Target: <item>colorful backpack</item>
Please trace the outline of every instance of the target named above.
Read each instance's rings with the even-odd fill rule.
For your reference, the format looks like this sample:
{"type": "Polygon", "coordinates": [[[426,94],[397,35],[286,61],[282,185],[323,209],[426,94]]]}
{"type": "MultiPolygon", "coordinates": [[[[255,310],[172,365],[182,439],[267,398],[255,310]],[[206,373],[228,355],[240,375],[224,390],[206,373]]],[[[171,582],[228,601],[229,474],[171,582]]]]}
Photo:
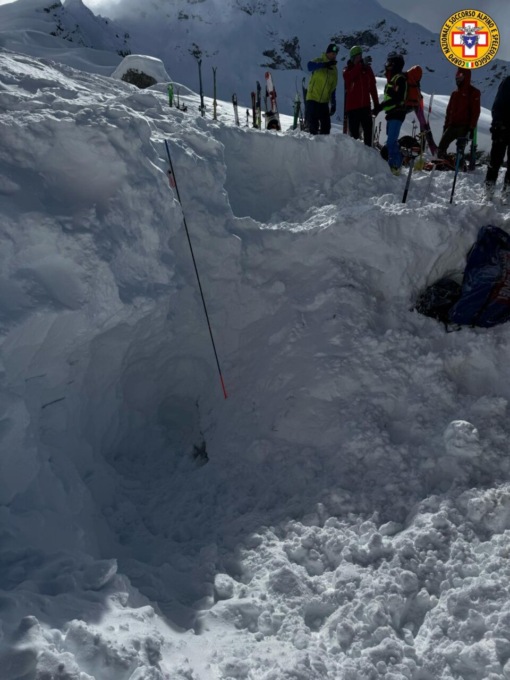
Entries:
{"type": "Polygon", "coordinates": [[[506,322],[510,319],[510,234],[498,227],[490,225],[480,228],[476,242],[471,249],[467,257],[467,262],[462,283],[461,297],[451,309],[449,313],[450,322],[461,325],[468,325],[484,327],[489,327],[506,322]]]}
{"type": "Polygon", "coordinates": [[[416,109],[418,107],[423,107],[423,98],[421,93],[420,84],[423,72],[421,67],[419,65],[415,65],[406,71],[407,81],[407,91],[405,103],[405,107],[409,111],[416,109]]]}

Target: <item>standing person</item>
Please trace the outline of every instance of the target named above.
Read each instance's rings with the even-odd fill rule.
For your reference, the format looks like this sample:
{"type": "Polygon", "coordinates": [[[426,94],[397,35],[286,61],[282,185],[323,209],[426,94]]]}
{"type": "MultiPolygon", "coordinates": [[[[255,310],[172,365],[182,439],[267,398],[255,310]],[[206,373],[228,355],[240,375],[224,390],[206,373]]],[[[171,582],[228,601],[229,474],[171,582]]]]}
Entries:
{"type": "Polygon", "coordinates": [[[421,90],[421,81],[423,70],[419,65],[415,65],[407,70],[406,76],[407,78],[407,84],[406,105],[408,112],[414,112],[419,124],[422,141],[421,146],[423,151],[425,144],[425,140],[427,141],[430,151],[433,156],[437,156],[437,146],[435,143],[429,123],[425,117],[423,96],[421,90]]]}
{"type": "Polygon", "coordinates": [[[480,90],[471,85],[471,73],[470,69],[458,68],[455,77],[457,88],[451,95],[447,107],[442,136],[438,146],[438,158],[446,158],[449,145],[458,138],[465,137],[471,139],[480,114],[480,90]]]}
{"type": "Polygon", "coordinates": [[[367,56],[363,59],[361,46],[355,46],[350,49],[349,59],[346,66],[343,70],[343,75],[345,86],[345,109],[348,120],[348,134],[355,139],[360,139],[360,127],[363,131],[363,138],[365,145],[372,146],[373,121],[371,107],[372,99],[374,115],[378,114],[380,109],[375,76],[371,67],[371,57],[367,56]]]}
{"type": "Polygon", "coordinates": [[[502,192],[502,198],[506,200],[510,197],[510,75],[500,83],[492,108],[492,124],[490,129],[492,141],[489,164],[485,180],[486,191],[489,198],[493,196],[499,171],[503,163],[506,153],[507,157],[507,165],[502,192]]]}
{"type": "Polygon", "coordinates": [[[308,70],[312,73],[308,87],[306,103],[306,113],[310,133],[314,135],[319,134],[329,134],[331,127],[331,117],[336,113],[336,90],[338,78],[337,63],[336,59],[338,52],[338,47],[333,44],[329,44],[325,52],[318,58],[308,62],[308,70]]]}
{"type": "Polygon", "coordinates": [[[385,87],[382,108],[386,114],[387,128],[387,137],[388,163],[393,174],[399,175],[401,171],[402,161],[402,156],[398,140],[401,128],[407,112],[405,103],[407,90],[407,76],[402,72],[405,63],[402,55],[395,52],[389,52],[385,66],[385,71],[387,82],[385,87]]]}

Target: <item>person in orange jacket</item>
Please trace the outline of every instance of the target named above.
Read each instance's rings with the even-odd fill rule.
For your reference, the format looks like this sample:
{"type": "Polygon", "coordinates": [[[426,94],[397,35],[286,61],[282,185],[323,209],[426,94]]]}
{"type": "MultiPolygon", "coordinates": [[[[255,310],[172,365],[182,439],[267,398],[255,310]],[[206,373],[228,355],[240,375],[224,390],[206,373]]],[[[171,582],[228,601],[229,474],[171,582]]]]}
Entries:
{"type": "Polygon", "coordinates": [[[481,108],[480,100],[481,96],[480,90],[471,85],[471,69],[458,68],[455,78],[458,89],[451,94],[446,113],[442,136],[438,148],[438,158],[445,158],[450,144],[457,139],[463,137],[471,139],[477,124],[481,108]]]}
{"type": "Polygon", "coordinates": [[[353,46],[350,50],[350,58],[343,70],[343,74],[345,89],[345,110],[348,121],[348,134],[355,139],[359,139],[361,128],[363,132],[363,138],[365,145],[372,146],[372,139],[373,123],[371,105],[372,100],[374,116],[378,114],[380,109],[375,77],[371,67],[371,57],[369,56],[363,59],[361,46],[353,46]]]}

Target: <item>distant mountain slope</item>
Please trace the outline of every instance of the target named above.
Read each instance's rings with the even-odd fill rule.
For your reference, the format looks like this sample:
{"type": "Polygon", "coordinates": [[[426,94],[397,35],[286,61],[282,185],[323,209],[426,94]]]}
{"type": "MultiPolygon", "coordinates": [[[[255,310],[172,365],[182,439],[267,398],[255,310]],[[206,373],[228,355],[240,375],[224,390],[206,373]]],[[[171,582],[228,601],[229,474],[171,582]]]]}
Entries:
{"type": "Polygon", "coordinates": [[[83,4],[82,0],[67,0],[64,6],[59,0],[17,0],[17,2],[0,6],[0,46],[10,50],[22,52],[35,56],[44,56],[80,68],[98,65],[97,71],[108,75],[122,57],[130,53],[129,42],[129,35],[113,21],[95,15],[83,4]]]}
{"type": "MultiPolygon", "coordinates": [[[[87,69],[87,61],[97,63],[97,71],[108,75],[120,61],[118,56],[133,52],[160,58],[176,81],[198,91],[199,83],[196,56],[202,59],[203,86],[206,94],[212,94],[212,66],[217,68],[218,96],[228,101],[235,91],[241,106],[248,106],[256,81],[263,81],[264,70],[276,71],[275,78],[281,111],[290,112],[296,88],[300,92],[302,79],[308,80],[307,62],[320,54],[331,40],[340,45],[339,66],[345,65],[351,45],[360,44],[372,55],[375,74],[382,76],[387,52],[399,49],[406,57],[407,67],[419,62],[424,71],[422,85],[424,92],[448,94],[454,89],[455,67],[448,63],[439,47],[438,35],[385,9],[375,0],[359,3],[354,0],[315,0],[313,6],[306,0],[145,0],[143,4],[126,0],[110,7],[111,20],[96,16],[79,0],[18,0],[12,4],[0,6],[0,46],[37,56],[49,56],[58,61],[80,68],[79,54],[69,49],[97,50],[102,54],[88,55],[81,66],[87,69]]],[[[486,67],[475,71],[473,81],[483,92],[482,104],[489,109],[502,75],[506,73],[507,62],[495,60],[486,67]]],[[[338,89],[339,104],[343,101],[342,85],[338,89]]]]}
{"type": "MultiPolygon", "coordinates": [[[[425,91],[447,94],[453,90],[455,67],[448,63],[440,50],[438,36],[419,25],[411,23],[384,8],[375,0],[359,3],[354,0],[338,0],[334,3],[324,0],[273,0],[190,0],[151,0],[141,13],[134,3],[122,2],[113,9],[114,16],[132,36],[132,50],[159,56],[178,80],[196,88],[198,83],[194,56],[201,55],[205,89],[210,87],[210,67],[217,66],[219,94],[227,100],[234,90],[247,105],[256,78],[260,80],[265,69],[278,70],[275,78],[282,106],[288,109],[298,80],[307,75],[306,65],[309,60],[319,55],[332,40],[342,46],[339,58],[341,66],[347,61],[349,47],[359,43],[372,54],[374,70],[381,76],[387,52],[398,49],[405,55],[408,67],[418,62],[424,69],[423,87],[425,91]]],[[[487,67],[476,71],[473,81],[484,93],[484,105],[489,107],[506,64],[502,61],[494,61],[487,67]]]]}

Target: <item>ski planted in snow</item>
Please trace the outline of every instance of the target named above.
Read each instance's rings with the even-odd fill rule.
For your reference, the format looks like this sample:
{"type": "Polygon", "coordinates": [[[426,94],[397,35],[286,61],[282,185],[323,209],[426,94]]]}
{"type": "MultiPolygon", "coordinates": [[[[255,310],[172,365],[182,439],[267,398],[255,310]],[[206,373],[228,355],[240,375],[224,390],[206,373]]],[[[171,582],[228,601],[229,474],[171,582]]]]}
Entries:
{"type": "Polygon", "coordinates": [[[265,125],[266,129],[281,130],[280,122],[277,104],[277,96],[273,81],[270,72],[265,72],[266,88],[266,112],[265,116],[266,118],[265,125]]]}
{"type": "Polygon", "coordinates": [[[168,92],[168,96],[169,106],[172,107],[173,107],[173,103],[174,91],[173,83],[170,83],[168,86],[167,90],[168,92]]]}
{"type": "Polygon", "coordinates": [[[252,116],[252,125],[253,129],[258,127],[257,122],[257,118],[256,99],[256,95],[255,91],[252,91],[251,94],[252,116]]]}
{"type": "Polygon", "coordinates": [[[307,89],[305,84],[306,82],[306,77],[302,77],[302,91],[303,99],[302,120],[303,120],[301,129],[306,131],[308,130],[307,109],[306,105],[307,99],[307,89]]]}
{"type": "Polygon", "coordinates": [[[205,109],[203,89],[202,81],[202,77],[201,66],[202,62],[201,58],[197,58],[199,73],[199,83],[200,99],[200,103],[199,110],[201,114],[202,118],[205,114],[205,109]]]}
{"type": "Polygon", "coordinates": [[[262,125],[261,98],[261,85],[258,80],[256,83],[256,120],[258,129],[261,129],[262,125]]]}
{"type": "Polygon", "coordinates": [[[237,95],[234,93],[232,96],[232,100],[234,112],[235,125],[240,126],[240,121],[238,111],[238,104],[237,95]]]}
{"type": "Polygon", "coordinates": [[[301,100],[298,92],[297,91],[294,99],[293,112],[293,123],[292,128],[293,130],[297,129],[298,125],[298,121],[300,121],[301,117],[301,100]]]}
{"type": "Polygon", "coordinates": [[[213,119],[217,121],[217,90],[216,75],[217,67],[212,67],[213,75],[213,119]]]}

